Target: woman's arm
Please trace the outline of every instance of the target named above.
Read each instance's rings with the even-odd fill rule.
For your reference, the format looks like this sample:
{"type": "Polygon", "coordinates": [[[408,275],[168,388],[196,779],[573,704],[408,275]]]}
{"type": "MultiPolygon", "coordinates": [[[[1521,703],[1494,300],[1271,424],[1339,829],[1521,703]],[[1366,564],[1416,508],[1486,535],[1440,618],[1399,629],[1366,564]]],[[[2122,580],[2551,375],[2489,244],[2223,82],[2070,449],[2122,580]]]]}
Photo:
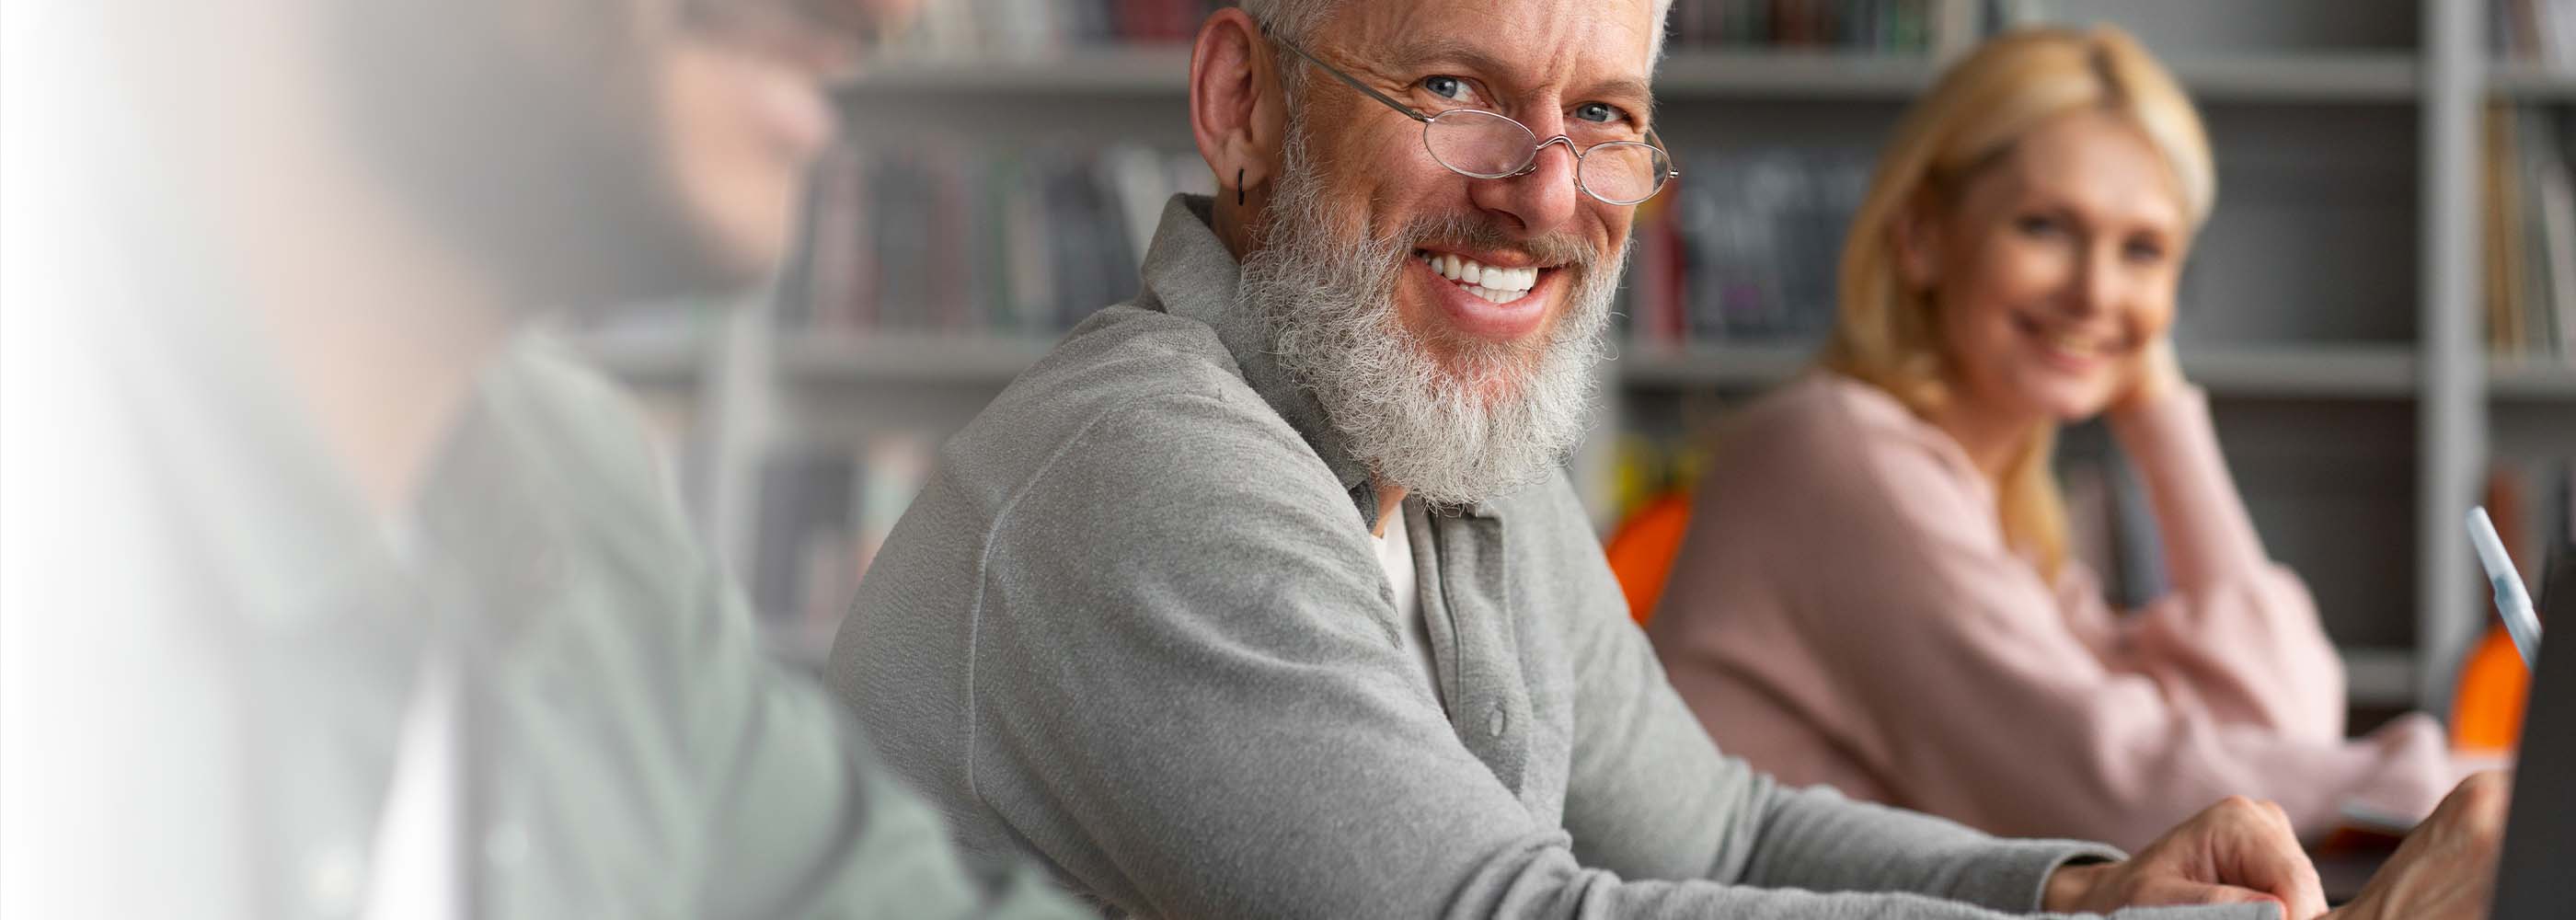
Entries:
{"type": "Polygon", "coordinates": [[[2107,421],[2139,471],[2157,521],[2171,579],[2171,593],[2120,621],[2117,631],[2129,666],[2149,675],[2220,720],[2261,726],[2292,737],[2331,743],[2344,737],[2345,689],[2343,670],[2303,582],[2268,558],[2221,455],[2204,392],[2181,381],[2177,370],[2149,375],[2168,382],[2144,387],[2114,407],[2107,421]]]}
{"type": "MultiPolygon", "coordinates": [[[[1706,595],[1693,604],[1666,604],[1666,613],[1689,620],[1655,624],[1666,662],[1678,675],[1716,676],[1799,715],[1898,802],[2011,835],[2094,837],[2133,847],[2220,797],[2238,794],[2280,801],[2304,834],[2330,827],[2346,798],[2363,797],[2397,808],[2428,808],[2447,781],[2438,734],[2418,718],[2368,741],[2305,737],[2210,712],[2196,675],[2181,667],[2143,668],[2124,637],[2080,636],[2076,615],[2027,559],[2008,546],[1995,519],[1992,493],[1947,437],[1894,406],[1854,399],[1807,401],[1760,431],[1745,431],[1713,466],[1691,541],[1699,554],[1680,567],[1673,587],[1706,595]]],[[[1701,716],[1722,744],[1743,712],[1702,710],[1701,716]]],[[[2157,614],[2187,625],[2188,612],[2170,608],[2157,614]]],[[[2107,623],[2097,595],[2091,615],[2107,623]]]]}
{"type": "Polygon", "coordinates": [[[2098,834],[2130,847],[2220,797],[2239,794],[2280,801],[2306,835],[2331,827],[2349,797],[2428,809],[2449,779],[2437,735],[2418,719],[2372,740],[2340,739],[2340,679],[2302,588],[2265,561],[2209,439],[2205,403],[2193,395],[2157,403],[2167,456],[2205,465],[2158,464],[2148,475],[2191,509],[2175,532],[2182,539],[2242,540],[2235,554],[2176,568],[2193,580],[2130,627],[2135,661],[2098,657],[2076,637],[2054,592],[1985,519],[1958,513],[1966,496],[1923,451],[1881,442],[1857,451],[1863,488],[1838,489],[1847,519],[1864,520],[1874,507],[1882,523],[1873,538],[1838,540],[1847,563],[1870,576],[1818,581],[1814,625],[1852,618],[1813,640],[1841,644],[1840,667],[1888,733],[1881,768],[1913,803],[2009,833],[2098,834]],[[2303,707],[2334,707],[2333,732],[2286,731],[2269,721],[2236,719],[2209,704],[2235,695],[2260,701],[2273,692],[2296,696],[2303,707]],[[2322,678],[2330,687],[2264,688],[2322,678]],[[2301,670],[2299,675],[2265,675],[2266,666],[2301,670]]]}

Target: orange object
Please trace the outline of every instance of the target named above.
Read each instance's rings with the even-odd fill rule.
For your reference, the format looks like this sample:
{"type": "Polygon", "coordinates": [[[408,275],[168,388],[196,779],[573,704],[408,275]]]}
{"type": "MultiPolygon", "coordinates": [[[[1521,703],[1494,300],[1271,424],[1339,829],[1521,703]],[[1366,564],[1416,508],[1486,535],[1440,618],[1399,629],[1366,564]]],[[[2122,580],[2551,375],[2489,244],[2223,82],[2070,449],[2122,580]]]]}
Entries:
{"type": "Polygon", "coordinates": [[[1687,493],[1669,492],[1652,499],[1620,524],[1605,545],[1605,554],[1635,621],[1642,627],[1652,615],[1688,527],[1691,503],[1687,493]]]}
{"type": "Polygon", "coordinates": [[[2525,707],[2530,675],[2507,631],[2499,624],[2491,628],[2463,664],[2455,694],[2450,723],[2453,749],[2466,752],[2497,753],[2513,750],[2517,745],[2525,707]]]}

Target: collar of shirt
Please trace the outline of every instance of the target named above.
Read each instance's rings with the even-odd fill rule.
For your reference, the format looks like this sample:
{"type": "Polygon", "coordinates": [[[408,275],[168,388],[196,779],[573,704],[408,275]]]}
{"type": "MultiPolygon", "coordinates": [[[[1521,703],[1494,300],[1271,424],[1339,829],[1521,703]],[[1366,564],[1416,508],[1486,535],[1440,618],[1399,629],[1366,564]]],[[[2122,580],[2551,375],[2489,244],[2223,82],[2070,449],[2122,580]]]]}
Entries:
{"type": "Polygon", "coordinates": [[[405,525],[376,520],[318,435],[281,373],[273,346],[256,335],[231,304],[199,302],[156,308],[110,336],[125,421],[153,459],[142,487],[151,493],[155,535],[190,578],[221,600],[208,606],[250,627],[297,630],[343,617],[352,605],[399,578],[404,567],[394,533],[405,525]]]}
{"type": "MultiPolygon", "coordinates": [[[[379,515],[362,500],[280,371],[274,348],[223,304],[191,304],[155,310],[114,337],[122,402],[154,458],[150,479],[169,552],[221,601],[210,606],[246,627],[289,635],[373,633],[404,646],[424,635],[423,616],[461,602],[484,609],[483,619],[536,608],[555,578],[566,527],[515,443],[507,412],[512,362],[506,352],[488,362],[428,465],[415,500],[398,516],[379,515]]],[[[476,631],[514,632],[506,622],[473,624],[476,631]]]]}

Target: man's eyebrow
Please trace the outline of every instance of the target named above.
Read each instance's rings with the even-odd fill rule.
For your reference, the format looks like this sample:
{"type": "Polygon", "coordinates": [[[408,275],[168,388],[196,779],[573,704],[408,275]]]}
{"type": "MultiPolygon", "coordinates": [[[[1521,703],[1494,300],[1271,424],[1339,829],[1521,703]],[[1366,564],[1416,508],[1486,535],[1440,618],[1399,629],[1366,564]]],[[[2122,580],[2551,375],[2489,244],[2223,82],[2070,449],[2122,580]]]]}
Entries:
{"type": "MultiPolygon", "coordinates": [[[[1399,45],[1388,57],[1388,68],[1400,71],[1410,71],[1435,63],[1452,63],[1492,80],[1500,81],[1511,71],[1504,59],[1470,42],[1452,37],[1424,37],[1399,45]]],[[[1582,95],[1603,97],[1636,105],[1641,116],[1651,113],[1654,99],[1650,84],[1644,79],[1633,77],[1618,77],[1604,80],[1592,85],[1592,90],[1582,95]]]]}
{"type": "Polygon", "coordinates": [[[1593,89],[1585,95],[1632,103],[1640,108],[1639,115],[1650,114],[1655,100],[1650,86],[1646,81],[1635,78],[1614,78],[1595,84],[1593,89]]]}
{"type": "Polygon", "coordinates": [[[1434,62],[1453,62],[1491,78],[1507,74],[1509,67],[1502,57],[1495,55],[1472,43],[1455,37],[1438,36],[1414,39],[1396,48],[1389,57],[1390,67],[1409,70],[1434,62]]]}

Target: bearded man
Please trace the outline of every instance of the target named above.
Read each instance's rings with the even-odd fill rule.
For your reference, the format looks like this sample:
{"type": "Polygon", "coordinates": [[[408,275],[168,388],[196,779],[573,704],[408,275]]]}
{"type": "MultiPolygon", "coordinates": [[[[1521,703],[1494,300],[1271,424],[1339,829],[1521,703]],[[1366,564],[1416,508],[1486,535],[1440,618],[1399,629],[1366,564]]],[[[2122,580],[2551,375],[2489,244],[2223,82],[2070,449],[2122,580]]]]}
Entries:
{"type": "Polygon", "coordinates": [[[1558,462],[1579,438],[1633,209],[1672,175],[1648,122],[1662,0],[1249,0],[1205,25],[1194,48],[1190,105],[1196,140],[1222,191],[1169,204],[1143,269],[1143,294],[1086,320],[943,449],[930,482],[882,549],[835,646],[831,676],[898,770],[945,808],[970,851],[1036,855],[1070,887],[1119,911],[1150,916],[1448,917],[1489,916],[1963,917],[2166,902],[2220,902],[2191,916],[2315,916],[2325,905],[2279,809],[2237,799],[2208,811],[2134,859],[2085,843],[1998,840],[1940,820],[1780,786],[1719,753],[1668,685],[1621,598],[1558,462]]]}

